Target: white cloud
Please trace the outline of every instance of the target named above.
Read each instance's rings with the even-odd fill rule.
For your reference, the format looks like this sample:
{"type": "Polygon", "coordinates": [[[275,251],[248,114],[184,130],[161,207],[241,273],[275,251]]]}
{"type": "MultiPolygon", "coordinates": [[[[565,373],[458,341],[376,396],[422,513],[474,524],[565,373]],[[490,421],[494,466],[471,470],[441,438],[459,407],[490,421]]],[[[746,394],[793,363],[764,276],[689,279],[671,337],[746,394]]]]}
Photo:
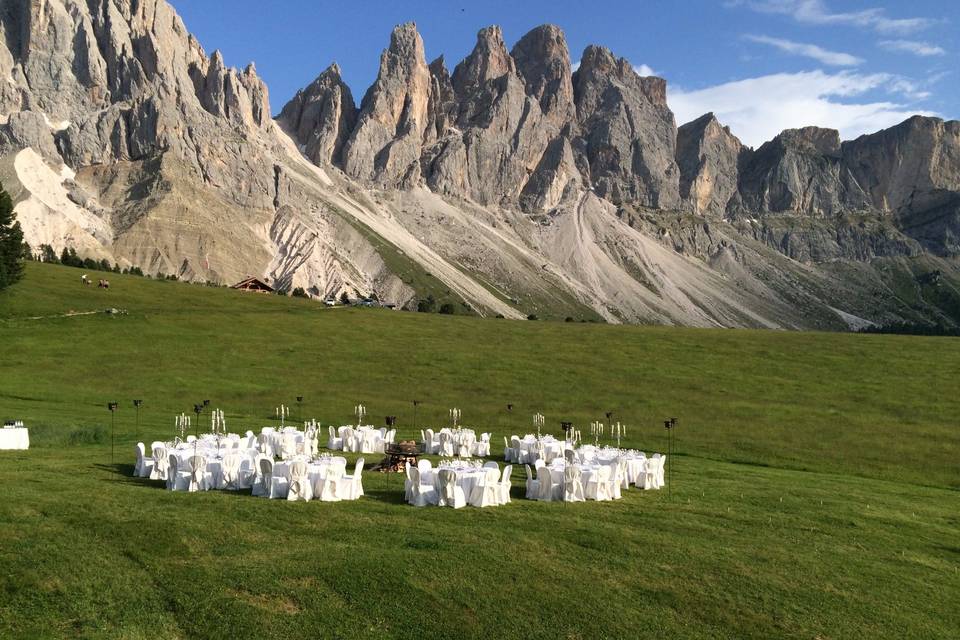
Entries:
{"type": "Polygon", "coordinates": [[[915,114],[937,115],[931,112],[912,110],[905,105],[890,101],[856,102],[848,100],[872,91],[881,90],[907,95],[897,83],[906,79],[881,73],[863,74],[845,71],[832,74],[817,70],[797,73],[781,73],[730,82],[698,90],[688,91],[681,88],[668,89],[668,102],[676,116],[678,124],[686,123],[710,111],[747,145],[756,147],[780,133],[783,129],[807,126],[817,126],[839,129],[842,138],[848,139],[894,125],[915,114]]]}
{"type": "Polygon", "coordinates": [[[790,40],[761,35],[748,35],[744,37],[751,41],[772,46],[787,53],[811,58],[827,65],[834,66],[855,66],[861,64],[864,60],[850,54],[826,50],[816,45],[796,42],[790,40]]]}
{"type": "Polygon", "coordinates": [[[883,8],[870,8],[849,12],[831,12],[822,0],[757,0],[746,3],[750,8],[766,13],[774,13],[788,15],[798,22],[817,25],[846,25],[869,28],[882,33],[910,33],[924,29],[936,23],[936,20],[921,17],[901,18],[889,18],[883,8]]]}
{"type": "Polygon", "coordinates": [[[924,42],[908,40],[885,40],[878,43],[881,47],[891,51],[905,52],[924,57],[945,55],[946,51],[941,47],[924,42]]]}
{"type": "Polygon", "coordinates": [[[634,65],[633,68],[636,73],[641,76],[660,76],[661,74],[646,64],[642,64],[638,65],[634,65]]]}

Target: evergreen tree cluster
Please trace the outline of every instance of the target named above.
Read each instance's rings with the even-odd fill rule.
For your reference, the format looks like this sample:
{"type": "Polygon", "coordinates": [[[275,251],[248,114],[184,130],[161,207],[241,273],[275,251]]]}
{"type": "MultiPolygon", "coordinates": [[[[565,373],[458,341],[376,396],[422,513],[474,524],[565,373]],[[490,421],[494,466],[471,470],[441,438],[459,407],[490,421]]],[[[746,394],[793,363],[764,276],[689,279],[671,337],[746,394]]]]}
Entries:
{"type": "Polygon", "coordinates": [[[30,250],[24,247],[22,228],[15,219],[12,200],[0,184],[0,289],[4,289],[21,279],[23,274],[23,264],[25,255],[30,250]]]}

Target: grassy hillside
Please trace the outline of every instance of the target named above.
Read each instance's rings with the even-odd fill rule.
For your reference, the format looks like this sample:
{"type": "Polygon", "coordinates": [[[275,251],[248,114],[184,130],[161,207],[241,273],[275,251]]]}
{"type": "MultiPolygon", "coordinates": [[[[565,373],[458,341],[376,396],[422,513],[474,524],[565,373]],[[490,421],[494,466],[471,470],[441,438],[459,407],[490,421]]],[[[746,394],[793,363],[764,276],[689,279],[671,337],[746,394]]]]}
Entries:
{"type": "Polygon", "coordinates": [[[378,310],[328,309],[314,302],[112,275],[109,292],[79,285],[80,270],[31,263],[24,281],[0,297],[0,416],[29,423],[33,450],[0,454],[0,594],[0,637],[147,637],[157,627],[171,637],[263,636],[372,637],[632,637],[649,633],[665,637],[950,637],[960,625],[958,469],[960,401],[954,391],[960,340],[944,338],[629,327],[451,317],[378,310]],[[629,492],[620,503],[561,505],[524,501],[518,472],[512,505],[490,510],[418,510],[402,504],[402,477],[365,473],[366,497],[359,502],[290,504],[230,494],[170,494],[151,482],[128,478],[134,441],[172,437],[173,415],[204,399],[225,410],[231,431],[270,425],[274,407],[304,395],[303,415],[334,424],[347,423],[358,400],[369,405],[372,423],[397,414],[402,438],[414,436],[412,399],[419,398],[418,426],[441,425],[449,407],[461,407],[465,423],[502,435],[527,431],[531,413],[541,411],[556,434],[562,419],[586,426],[609,410],[629,427],[628,447],[665,451],[664,416],[678,416],[673,501],[663,492],[629,492]],[[117,464],[110,465],[109,400],[117,400],[117,464]],[[132,398],[145,399],[139,432],[134,428],[132,398]],[[125,309],[126,315],[61,315],[109,308],[125,309]]]}

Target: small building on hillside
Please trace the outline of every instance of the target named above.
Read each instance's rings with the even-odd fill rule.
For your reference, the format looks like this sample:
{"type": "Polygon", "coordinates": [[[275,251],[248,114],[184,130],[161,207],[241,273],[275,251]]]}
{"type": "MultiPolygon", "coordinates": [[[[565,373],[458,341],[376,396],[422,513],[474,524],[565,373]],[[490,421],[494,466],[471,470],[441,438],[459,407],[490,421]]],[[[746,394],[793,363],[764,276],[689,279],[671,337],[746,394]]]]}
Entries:
{"type": "Polygon", "coordinates": [[[274,292],[274,289],[264,282],[257,278],[253,277],[250,277],[232,286],[231,288],[244,291],[249,291],[263,293],[270,293],[274,292]]]}

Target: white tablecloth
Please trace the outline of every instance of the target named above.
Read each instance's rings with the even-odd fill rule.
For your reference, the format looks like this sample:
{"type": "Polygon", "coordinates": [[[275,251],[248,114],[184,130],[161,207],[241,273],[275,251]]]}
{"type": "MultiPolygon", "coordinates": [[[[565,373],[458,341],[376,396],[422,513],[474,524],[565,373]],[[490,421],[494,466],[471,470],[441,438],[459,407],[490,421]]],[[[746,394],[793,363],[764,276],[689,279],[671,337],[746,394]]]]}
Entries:
{"type": "Polygon", "coordinates": [[[28,429],[24,427],[17,427],[15,428],[4,428],[0,429],[0,450],[25,450],[29,448],[29,440],[28,429]]]}
{"type": "Polygon", "coordinates": [[[538,443],[542,443],[544,448],[544,452],[550,460],[563,456],[563,452],[566,444],[564,440],[557,440],[553,436],[547,435],[539,439],[535,436],[531,434],[527,434],[524,438],[520,440],[520,449],[524,460],[534,461],[539,450],[538,443]]]}
{"type": "MultiPolygon", "coordinates": [[[[314,498],[319,498],[321,488],[319,484],[326,466],[339,466],[344,469],[344,474],[347,474],[346,465],[343,459],[334,457],[310,461],[307,464],[307,472],[309,481],[314,493],[314,498]]],[[[289,481],[290,479],[290,467],[295,460],[276,462],[273,467],[273,476],[278,477],[282,477],[289,481]]],[[[346,483],[342,482],[337,487],[338,497],[343,498],[348,497],[346,483]]]]}
{"type": "Polygon", "coordinates": [[[472,466],[462,465],[444,465],[422,472],[421,484],[432,484],[440,493],[439,478],[439,470],[450,470],[454,471],[456,484],[463,490],[465,498],[469,501],[473,488],[479,483],[483,481],[487,469],[479,469],[472,466]]]}

